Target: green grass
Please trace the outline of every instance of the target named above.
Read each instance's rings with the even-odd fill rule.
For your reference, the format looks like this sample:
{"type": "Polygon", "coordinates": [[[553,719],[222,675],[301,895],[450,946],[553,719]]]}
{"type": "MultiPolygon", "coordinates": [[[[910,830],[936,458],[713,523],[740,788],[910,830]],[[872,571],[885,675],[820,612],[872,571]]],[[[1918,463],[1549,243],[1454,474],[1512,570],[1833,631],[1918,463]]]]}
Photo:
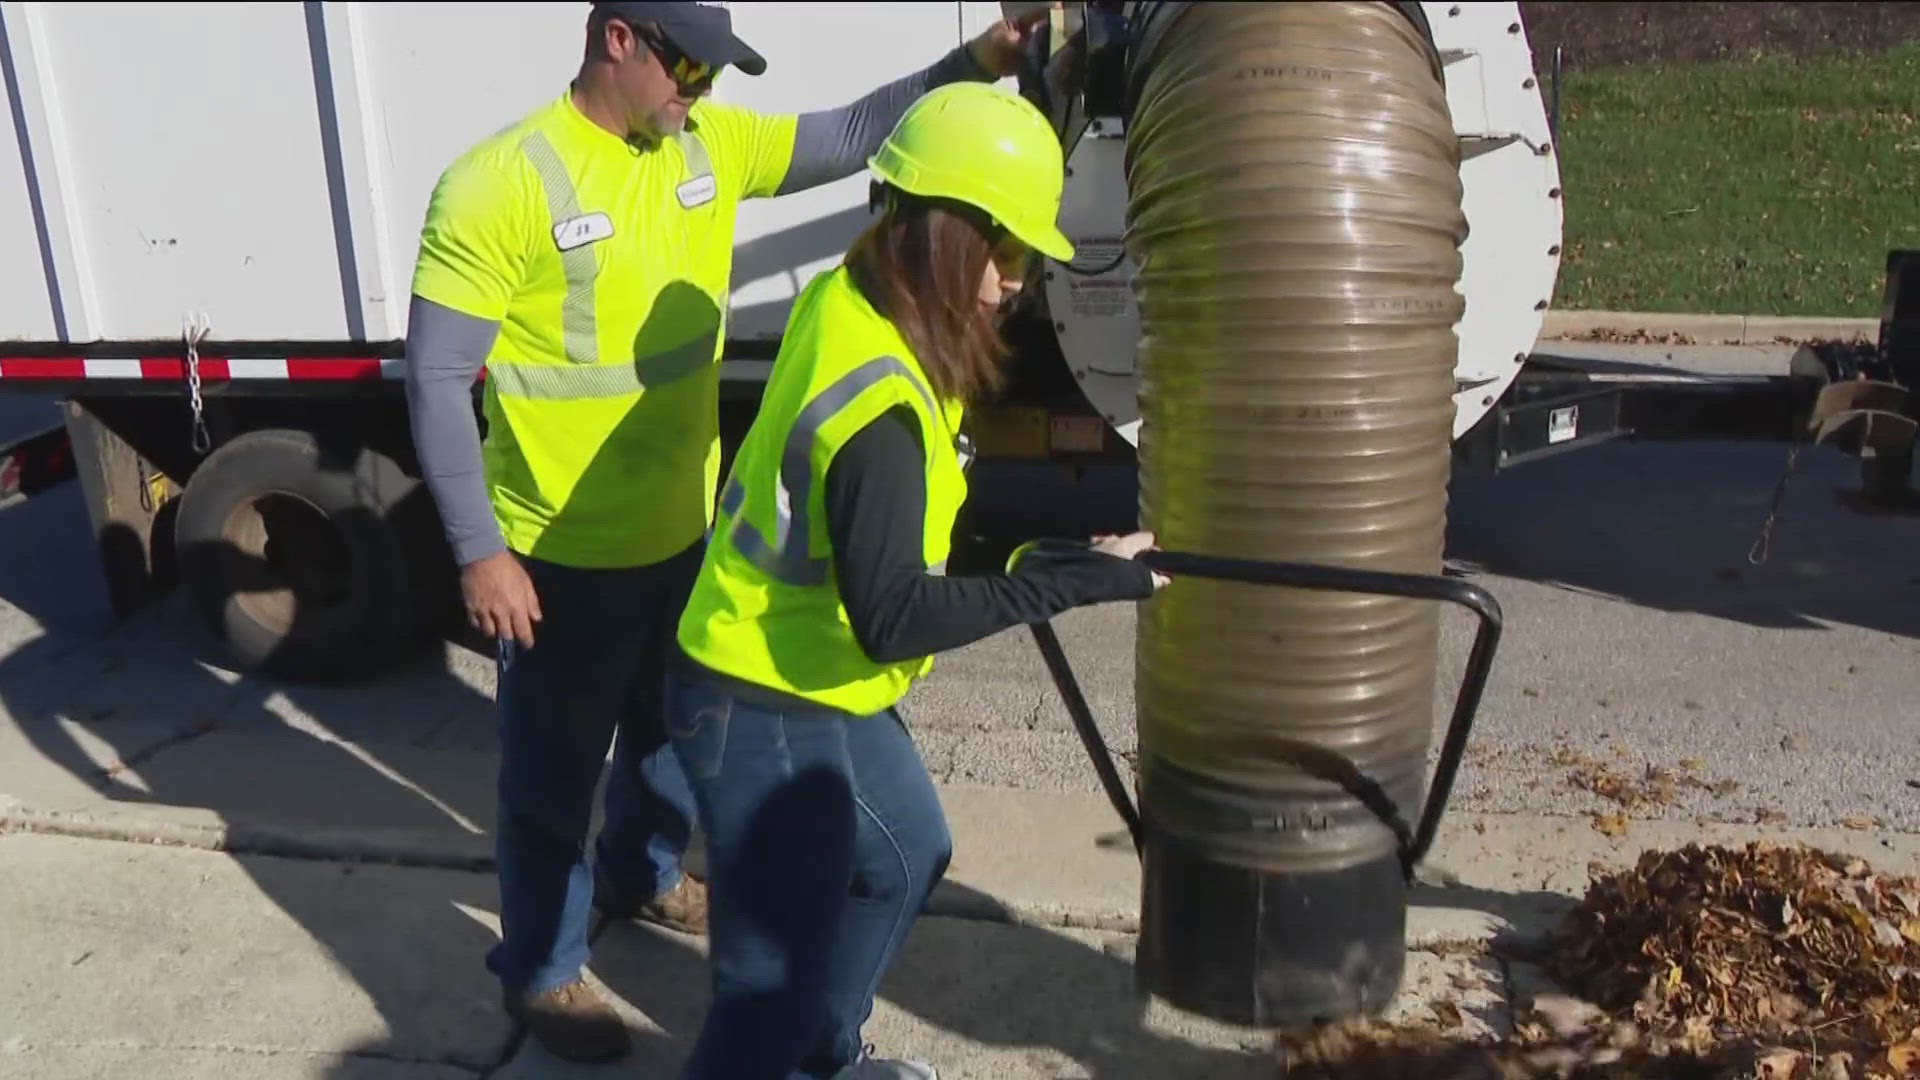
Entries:
{"type": "Polygon", "coordinates": [[[1828,316],[1877,316],[1887,249],[1920,246],[1920,46],[1908,45],[1882,55],[1833,57],[1798,62],[1781,58],[1666,70],[1619,69],[1567,74],[1562,92],[1566,254],[1554,306],[1559,308],[1828,316]]]}

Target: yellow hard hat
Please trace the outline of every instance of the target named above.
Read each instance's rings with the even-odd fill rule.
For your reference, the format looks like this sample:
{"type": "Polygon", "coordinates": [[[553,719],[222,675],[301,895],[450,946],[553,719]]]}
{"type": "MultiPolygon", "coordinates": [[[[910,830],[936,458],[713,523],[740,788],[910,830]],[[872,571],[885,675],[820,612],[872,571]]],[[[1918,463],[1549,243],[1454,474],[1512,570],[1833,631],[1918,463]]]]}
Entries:
{"type": "Polygon", "coordinates": [[[931,90],[910,106],[868,164],[874,176],[913,195],[951,199],[975,206],[1031,247],[1063,263],[1073,258],[1074,247],[1056,226],[1064,184],[1064,160],[1059,140],[1041,111],[1019,95],[983,82],[956,82],[931,90]]]}

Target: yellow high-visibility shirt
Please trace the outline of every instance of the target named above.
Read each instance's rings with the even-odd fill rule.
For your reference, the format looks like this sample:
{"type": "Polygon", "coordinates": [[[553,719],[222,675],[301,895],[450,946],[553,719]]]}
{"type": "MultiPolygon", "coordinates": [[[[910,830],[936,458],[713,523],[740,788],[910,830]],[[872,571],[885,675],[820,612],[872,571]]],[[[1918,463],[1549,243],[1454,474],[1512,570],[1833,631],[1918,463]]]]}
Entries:
{"type": "Polygon", "coordinates": [[[418,297],[502,325],[487,362],[485,469],[491,503],[509,547],[523,554],[582,569],[656,564],[695,543],[711,524],[720,453],[717,416],[718,379],[738,204],[745,198],[772,196],[785,177],[792,158],[796,117],[767,115],[702,99],[693,106],[685,133],[648,148],[631,145],[581,115],[568,93],[467,151],[444,171],[429,201],[412,288],[418,297]]]}

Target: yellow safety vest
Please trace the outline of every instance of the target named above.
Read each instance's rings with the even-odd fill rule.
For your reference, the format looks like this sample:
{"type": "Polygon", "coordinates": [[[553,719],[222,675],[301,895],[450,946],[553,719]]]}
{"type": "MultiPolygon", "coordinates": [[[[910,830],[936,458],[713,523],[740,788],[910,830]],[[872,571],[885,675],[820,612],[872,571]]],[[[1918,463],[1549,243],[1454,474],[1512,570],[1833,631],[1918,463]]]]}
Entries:
{"type": "Polygon", "coordinates": [[[790,165],[795,120],[703,100],[693,107],[686,132],[655,147],[636,148],[586,119],[566,94],[466,152],[442,174],[428,207],[412,291],[428,300],[502,325],[487,363],[485,467],[492,506],[510,548],[545,560],[585,569],[656,564],[697,542],[710,524],[719,464],[717,398],[738,204],[745,198],[772,196],[790,165]]]}
{"type": "Polygon", "coordinates": [[[872,308],[842,267],[814,278],[797,300],[757,418],[737,454],[701,572],[679,625],[678,640],[688,656],[715,671],[864,717],[894,705],[934,665],[931,657],[880,665],[864,654],[837,589],[824,506],[825,472],[838,451],[855,433],[892,408],[907,404],[917,416],[927,457],[923,553],[928,569],[943,572],[955,519],[968,491],[959,432],[965,408],[957,401],[938,402],[918,360],[896,328],[872,308]]]}

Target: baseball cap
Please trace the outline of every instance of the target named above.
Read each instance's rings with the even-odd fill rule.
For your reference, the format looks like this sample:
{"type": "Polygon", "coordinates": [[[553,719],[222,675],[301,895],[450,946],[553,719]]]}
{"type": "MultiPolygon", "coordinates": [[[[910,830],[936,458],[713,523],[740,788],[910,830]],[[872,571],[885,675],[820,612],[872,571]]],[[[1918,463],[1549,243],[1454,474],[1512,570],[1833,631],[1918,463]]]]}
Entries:
{"type": "Polygon", "coordinates": [[[631,22],[653,21],[674,45],[694,60],[717,69],[730,63],[750,75],[761,75],[767,67],[764,58],[733,34],[730,11],[724,4],[705,0],[639,2],[635,0],[596,0],[593,6],[631,22]]]}

